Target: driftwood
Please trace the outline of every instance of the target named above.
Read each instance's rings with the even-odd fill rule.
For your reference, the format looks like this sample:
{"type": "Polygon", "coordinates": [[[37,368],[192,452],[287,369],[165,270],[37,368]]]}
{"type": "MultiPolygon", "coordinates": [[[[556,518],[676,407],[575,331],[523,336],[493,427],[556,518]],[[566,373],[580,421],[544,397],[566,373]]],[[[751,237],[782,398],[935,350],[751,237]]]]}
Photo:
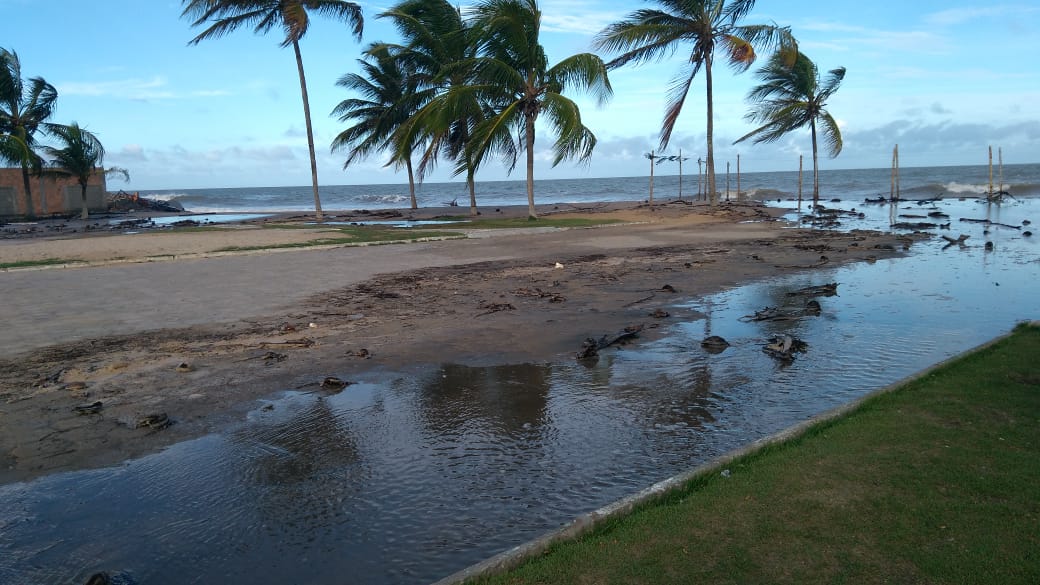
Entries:
{"type": "Polygon", "coordinates": [[[599,350],[604,349],[612,345],[638,337],[639,333],[643,330],[644,326],[640,325],[628,326],[613,336],[607,335],[603,335],[600,339],[586,338],[576,356],[579,359],[591,358],[597,356],[599,350]]]}
{"type": "Polygon", "coordinates": [[[756,311],[753,315],[746,315],[738,319],[743,322],[774,321],[791,321],[800,319],[809,316],[819,316],[821,312],[821,306],[816,300],[810,300],[803,309],[795,309],[783,310],[777,307],[765,307],[764,309],[756,311]]]}
{"type": "Polygon", "coordinates": [[[943,248],[943,250],[955,245],[962,247],[966,247],[965,241],[971,236],[962,234],[957,238],[945,235],[940,236],[948,242],[943,248]]]}
{"type": "Polygon", "coordinates": [[[786,296],[833,296],[837,295],[838,282],[821,285],[810,286],[794,291],[788,292],[786,296]]]}
{"type": "Polygon", "coordinates": [[[989,226],[995,226],[1019,230],[1023,227],[1019,226],[1012,225],[996,222],[986,219],[959,218],[961,222],[977,223],[982,224],[989,226]]]}
{"type": "Polygon", "coordinates": [[[796,353],[803,353],[807,351],[808,345],[804,341],[785,334],[771,338],[769,343],[763,349],[764,352],[774,358],[784,362],[790,362],[794,360],[796,353]]]}
{"type": "Polygon", "coordinates": [[[890,227],[896,229],[933,229],[939,227],[938,224],[927,222],[898,222],[891,225],[890,227]]]}

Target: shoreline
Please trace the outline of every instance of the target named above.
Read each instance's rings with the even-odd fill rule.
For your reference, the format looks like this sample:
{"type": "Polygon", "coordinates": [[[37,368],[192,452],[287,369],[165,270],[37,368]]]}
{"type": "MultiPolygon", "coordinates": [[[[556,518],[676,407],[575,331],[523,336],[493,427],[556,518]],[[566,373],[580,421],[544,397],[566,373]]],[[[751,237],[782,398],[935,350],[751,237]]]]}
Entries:
{"type": "MultiPolygon", "coordinates": [[[[510,363],[572,359],[584,340],[642,322],[647,341],[667,329],[670,319],[650,317],[655,309],[669,309],[673,321],[698,317],[673,307],[678,301],[769,276],[901,255],[912,239],[892,234],[823,232],[788,228],[779,222],[746,222],[763,217],[761,207],[731,206],[713,212],[685,205],[660,215],[659,221],[530,233],[526,230],[494,230],[490,237],[395,246],[316,250],[91,267],[76,270],[18,271],[0,274],[12,287],[11,325],[1,333],[0,395],[0,483],[23,481],[59,471],[111,465],[220,429],[241,418],[260,399],[288,389],[315,386],[331,375],[345,380],[377,371],[403,371],[422,363],[510,363]],[[135,428],[136,421],[161,412],[177,423],[165,429],[135,428]],[[97,417],[78,417],[73,407],[100,401],[104,405],[97,417]]],[[[186,243],[200,234],[173,234],[186,243]]],[[[86,237],[80,244],[112,238],[86,237]]],[[[602,212],[623,215],[634,210],[602,212]]]]}

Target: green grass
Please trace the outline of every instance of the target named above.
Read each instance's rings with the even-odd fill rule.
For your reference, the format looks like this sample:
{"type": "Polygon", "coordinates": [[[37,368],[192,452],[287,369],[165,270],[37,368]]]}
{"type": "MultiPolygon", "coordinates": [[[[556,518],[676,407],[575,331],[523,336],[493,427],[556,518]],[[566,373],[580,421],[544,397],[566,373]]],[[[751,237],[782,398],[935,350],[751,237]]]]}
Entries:
{"type": "Polygon", "coordinates": [[[611,219],[565,218],[541,218],[533,219],[525,217],[519,218],[487,219],[476,219],[470,221],[464,226],[468,229],[499,229],[541,227],[572,228],[591,227],[621,223],[621,220],[611,219]]]}
{"type": "Polygon", "coordinates": [[[344,226],[324,230],[331,232],[337,232],[344,235],[337,237],[326,237],[307,241],[254,246],[233,246],[217,249],[216,252],[244,251],[274,249],[297,248],[302,248],[331,245],[344,245],[410,241],[433,238],[463,237],[461,233],[440,231],[419,231],[412,229],[390,228],[366,226],[344,226]]]}
{"type": "Polygon", "coordinates": [[[0,270],[9,269],[28,268],[33,267],[59,265],[81,263],[85,263],[85,260],[54,258],[48,258],[46,259],[20,261],[14,262],[0,263],[0,270]]]}
{"type": "Polygon", "coordinates": [[[814,427],[802,437],[727,464],[729,478],[714,472],[691,482],[685,489],[602,527],[576,541],[565,543],[514,571],[478,582],[499,584],[560,583],[1040,583],[1040,359],[1040,327],[1019,326],[1010,338],[951,363],[893,392],[873,397],[847,416],[814,427]]]}

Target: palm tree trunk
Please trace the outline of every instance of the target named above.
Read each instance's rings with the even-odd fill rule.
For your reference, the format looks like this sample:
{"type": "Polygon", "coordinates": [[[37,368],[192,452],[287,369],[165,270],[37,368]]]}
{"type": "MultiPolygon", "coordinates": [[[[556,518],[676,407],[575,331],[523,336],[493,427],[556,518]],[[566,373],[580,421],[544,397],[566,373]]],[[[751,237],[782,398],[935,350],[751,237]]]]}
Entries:
{"type": "Polygon", "coordinates": [[[710,205],[714,207],[717,203],[717,197],[713,145],[713,95],[712,72],[712,58],[710,54],[705,58],[704,64],[706,84],[707,121],[706,125],[707,143],[706,167],[707,179],[707,186],[709,197],[710,205]]]}
{"type": "Polygon", "coordinates": [[[406,161],[406,165],[409,183],[410,203],[411,209],[413,210],[417,209],[417,202],[415,192],[414,176],[411,158],[410,155],[406,161]]]}
{"type": "Polygon", "coordinates": [[[81,220],[87,220],[89,216],[88,206],[87,201],[87,183],[81,183],[81,197],[82,203],[81,220]]]}
{"type": "Polygon", "coordinates": [[[813,160],[813,206],[814,212],[818,204],[819,200],[818,166],[818,159],[817,136],[816,120],[814,116],[810,121],[811,131],[812,150],[813,160]]]}
{"type": "Polygon", "coordinates": [[[316,218],[320,222],[323,218],[323,214],[320,201],[318,183],[316,159],[312,126],[307,88],[301,53],[298,41],[294,39],[292,44],[294,49],[300,82],[304,112],[312,178],[313,194],[315,206],[316,218]]]}
{"type": "Polygon", "coordinates": [[[31,219],[35,217],[35,213],[31,191],[31,183],[28,168],[24,165],[22,165],[22,174],[24,190],[24,193],[26,208],[25,214],[27,218],[31,219]]]}
{"type": "Polygon", "coordinates": [[[525,136],[527,175],[527,191],[529,211],[529,219],[537,219],[534,201],[534,153],[533,151],[535,139],[535,122],[534,117],[527,115],[525,123],[525,136]]]}
{"type": "Polygon", "coordinates": [[[470,201],[470,215],[474,217],[478,215],[477,205],[475,195],[475,172],[472,166],[472,162],[470,159],[467,168],[467,185],[470,201]]]}

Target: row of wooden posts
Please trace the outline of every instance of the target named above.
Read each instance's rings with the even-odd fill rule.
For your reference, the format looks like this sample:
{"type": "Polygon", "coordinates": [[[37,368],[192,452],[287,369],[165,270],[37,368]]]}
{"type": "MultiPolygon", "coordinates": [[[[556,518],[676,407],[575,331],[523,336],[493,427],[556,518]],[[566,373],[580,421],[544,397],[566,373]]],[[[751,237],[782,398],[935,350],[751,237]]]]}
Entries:
{"type": "MultiPolygon", "coordinates": [[[[682,162],[690,158],[683,157],[681,148],[678,155],[658,155],[652,151],[644,156],[650,160],[650,172],[649,203],[653,206],[654,174],[654,166],[665,161],[679,162],[679,185],[678,198],[682,200],[682,162]]],[[[993,147],[989,146],[989,195],[1004,193],[1003,177],[1002,148],[998,148],[998,189],[994,192],[993,175],[993,147]]],[[[893,147],[890,195],[891,201],[900,199],[899,168],[899,156],[898,143],[893,147]]],[[[707,167],[701,165],[707,161],[698,157],[698,190],[697,199],[707,198],[708,194],[705,191],[707,167]]],[[[803,200],[803,156],[799,154],[798,185],[798,197],[799,209],[803,200]]],[[[740,154],[736,156],[736,190],[738,197],[741,191],[741,177],[740,154]]],[[[726,186],[725,199],[729,201],[730,189],[730,161],[726,162],[726,186]]]]}

